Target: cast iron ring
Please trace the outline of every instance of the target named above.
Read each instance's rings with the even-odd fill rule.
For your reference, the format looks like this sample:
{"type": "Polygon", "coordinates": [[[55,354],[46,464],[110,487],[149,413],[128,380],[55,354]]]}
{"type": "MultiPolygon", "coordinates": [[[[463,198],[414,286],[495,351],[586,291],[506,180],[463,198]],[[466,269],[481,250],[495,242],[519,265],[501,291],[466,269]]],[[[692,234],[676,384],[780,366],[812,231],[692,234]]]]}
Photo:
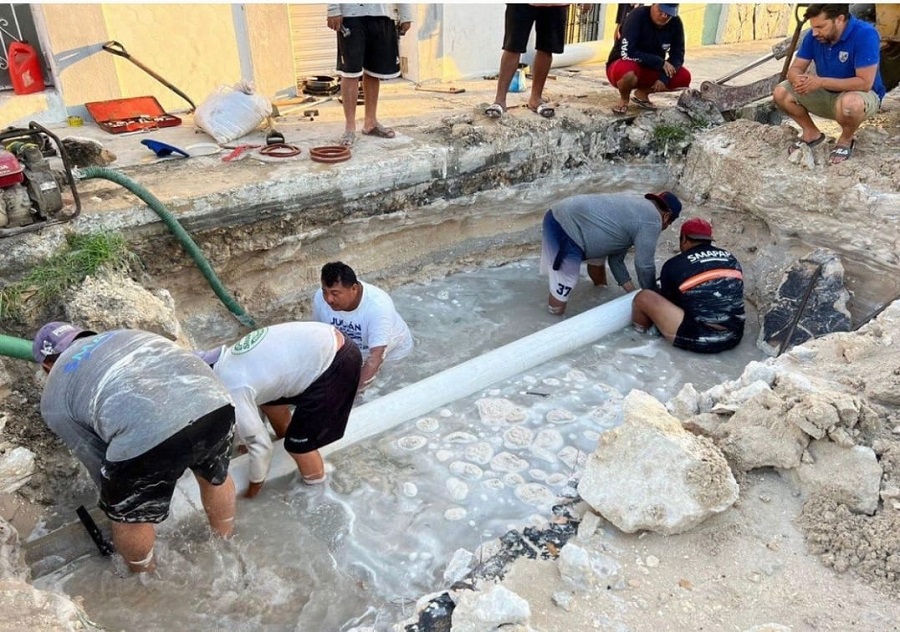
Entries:
{"type": "Polygon", "coordinates": [[[309,150],[310,154],[310,158],[314,161],[322,163],[339,163],[350,159],[351,155],[350,148],[338,145],[314,147],[309,150]]]}
{"type": "Polygon", "coordinates": [[[276,144],[267,145],[259,149],[260,154],[272,157],[283,158],[293,157],[301,153],[301,148],[294,145],[283,143],[274,143],[276,144]]]}

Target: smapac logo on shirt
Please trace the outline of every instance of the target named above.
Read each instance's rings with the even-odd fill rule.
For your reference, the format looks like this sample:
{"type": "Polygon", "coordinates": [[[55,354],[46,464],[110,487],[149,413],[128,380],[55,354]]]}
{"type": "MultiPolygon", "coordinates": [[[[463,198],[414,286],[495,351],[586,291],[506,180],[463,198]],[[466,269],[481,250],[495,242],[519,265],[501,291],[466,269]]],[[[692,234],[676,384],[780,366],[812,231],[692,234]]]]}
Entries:
{"type": "Polygon", "coordinates": [[[840,51],[838,57],[838,58],[841,63],[845,63],[849,58],[849,52],[845,51],[840,51]]]}
{"type": "Polygon", "coordinates": [[[264,326],[264,328],[251,332],[242,338],[231,347],[231,353],[237,355],[245,353],[251,350],[261,342],[267,334],[268,328],[264,326]]]}
{"type": "Polygon", "coordinates": [[[727,261],[729,258],[729,253],[723,250],[712,249],[708,250],[704,250],[694,253],[689,254],[687,257],[691,263],[697,263],[707,261],[727,261]]]}

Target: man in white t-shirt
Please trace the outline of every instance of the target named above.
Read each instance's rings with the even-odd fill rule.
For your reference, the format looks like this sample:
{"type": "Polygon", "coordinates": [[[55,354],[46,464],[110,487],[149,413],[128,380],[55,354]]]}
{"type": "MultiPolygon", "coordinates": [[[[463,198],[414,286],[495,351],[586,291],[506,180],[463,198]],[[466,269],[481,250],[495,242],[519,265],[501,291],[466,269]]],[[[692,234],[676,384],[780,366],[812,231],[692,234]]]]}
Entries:
{"type": "Polygon", "coordinates": [[[310,485],[325,482],[325,468],[319,449],[343,437],[357,390],[362,359],[357,345],[333,327],[318,322],[288,322],[252,331],[231,346],[223,346],[197,353],[211,368],[234,400],[236,432],[250,455],[248,498],[258,494],[269,472],[273,448],[271,437],[259,412],[260,408],[271,423],[277,436],[284,439],[284,447],[297,464],[303,482],[310,485]]]}
{"type": "Polygon", "coordinates": [[[324,264],[321,274],[321,287],[316,293],[313,300],[313,320],[332,325],[354,341],[359,346],[364,358],[360,379],[359,390],[364,389],[372,383],[383,363],[395,361],[407,356],[413,350],[413,340],[408,326],[398,313],[390,296],[379,288],[358,280],[353,269],[345,263],[339,261],[324,264]]]}

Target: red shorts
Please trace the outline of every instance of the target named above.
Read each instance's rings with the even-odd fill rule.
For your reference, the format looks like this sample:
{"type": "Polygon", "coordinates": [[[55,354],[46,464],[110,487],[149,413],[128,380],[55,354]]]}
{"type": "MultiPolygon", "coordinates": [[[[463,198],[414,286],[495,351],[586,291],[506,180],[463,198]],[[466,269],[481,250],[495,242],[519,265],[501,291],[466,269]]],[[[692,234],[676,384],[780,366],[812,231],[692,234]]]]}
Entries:
{"type": "MultiPolygon", "coordinates": [[[[636,87],[643,89],[650,88],[663,75],[662,71],[643,66],[631,60],[618,59],[607,66],[606,70],[608,79],[614,88],[618,83],[628,72],[633,72],[637,75],[638,81],[636,87]]],[[[691,73],[685,68],[681,66],[667,84],[669,90],[689,87],[691,80],[691,73]]]]}

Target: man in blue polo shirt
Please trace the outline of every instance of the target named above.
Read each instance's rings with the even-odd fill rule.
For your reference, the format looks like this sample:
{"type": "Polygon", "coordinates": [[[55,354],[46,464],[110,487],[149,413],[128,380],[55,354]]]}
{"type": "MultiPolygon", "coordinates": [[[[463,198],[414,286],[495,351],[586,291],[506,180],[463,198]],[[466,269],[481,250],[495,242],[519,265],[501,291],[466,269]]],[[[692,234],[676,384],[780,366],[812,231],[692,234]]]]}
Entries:
{"type": "Polygon", "coordinates": [[[829,159],[830,164],[837,164],[850,158],[855,144],[855,134],[862,121],[876,113],[885,94],[885,88],[879,73],[880,37],[875,27],[850,15],[849,4],[810,4],[804,13],[810,27],[787,74],[787,80],[776,86],[773,95],[775,103],[802,128],[801,137],[792,147],[791,152],[805,145],[813,147],[824,141],[825,137],[810,117],[810,113],[836,121],[842,130],[829,159]],[[815,62],[816,75],[806,73],[811,61],[815,62]]]}

